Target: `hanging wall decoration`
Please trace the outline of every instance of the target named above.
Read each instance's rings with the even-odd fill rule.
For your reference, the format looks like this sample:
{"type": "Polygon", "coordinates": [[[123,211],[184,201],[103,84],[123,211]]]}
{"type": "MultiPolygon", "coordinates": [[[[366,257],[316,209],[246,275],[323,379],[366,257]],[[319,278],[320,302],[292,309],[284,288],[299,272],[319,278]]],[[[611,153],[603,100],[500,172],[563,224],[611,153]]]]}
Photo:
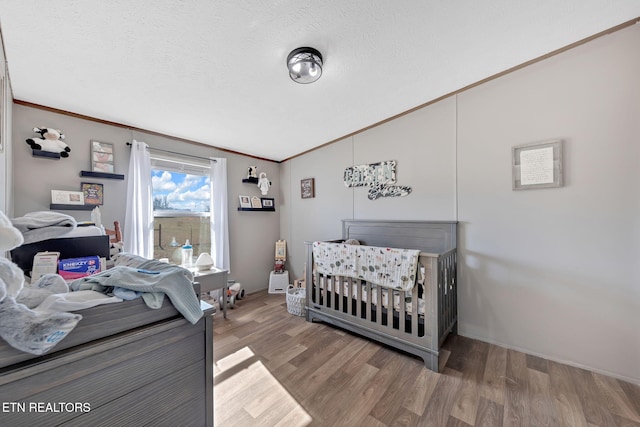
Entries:
{"type": "Polygon", "coordinates": [[[392,185],[396,183],[396,160],[386,161],[365,165],[360,165],[346,168],[344,172],[344,182],[347,187],[360,187],[364,186],[369,187],[368,196],[369,200],[375,200],[381,197],[399,197],[409,195],[412,191],[411,187],[392,185]]]}

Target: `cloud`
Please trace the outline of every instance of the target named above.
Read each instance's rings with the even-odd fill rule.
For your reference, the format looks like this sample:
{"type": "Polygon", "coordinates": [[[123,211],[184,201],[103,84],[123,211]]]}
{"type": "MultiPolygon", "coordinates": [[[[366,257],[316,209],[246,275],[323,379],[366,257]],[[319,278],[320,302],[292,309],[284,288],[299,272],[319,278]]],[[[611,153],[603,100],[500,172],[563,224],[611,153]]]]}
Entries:
{"type": "Polygon", "coordinates": [[[164,171],[154,171],[152,178],[153,191],[154,197],[166,197],[168,203],[170,208],[176,210],[184,210],[200,212],[206,211],[210,211],[210,188],[209,184],[210,180],[208,176],[203,176],[164,171]]]}
{"type": "Polygon", "coordinates": [[[177,187],[176,183],[173,181],[173,177],[171,173],[167,171],[163,171],[160,176],[152,176],[152,186],[154,194],[158,192],[164,193],[174,191],[177,187]]]}

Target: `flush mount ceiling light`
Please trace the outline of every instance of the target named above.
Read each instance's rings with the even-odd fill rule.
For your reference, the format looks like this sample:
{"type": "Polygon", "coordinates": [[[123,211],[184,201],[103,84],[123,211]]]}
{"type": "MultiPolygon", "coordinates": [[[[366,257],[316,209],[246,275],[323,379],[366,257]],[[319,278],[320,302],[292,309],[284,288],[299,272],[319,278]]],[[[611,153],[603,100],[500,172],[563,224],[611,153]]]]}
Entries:
{"type": "Polygon", "coordinates": [[[291,79],[296,82],[302,84],[306,84],[314,82],[319,79],[322,74],[323,57],[318,50],[308,47],[301,47],[293,50],[287,57],[287,65],[291,79]]]}

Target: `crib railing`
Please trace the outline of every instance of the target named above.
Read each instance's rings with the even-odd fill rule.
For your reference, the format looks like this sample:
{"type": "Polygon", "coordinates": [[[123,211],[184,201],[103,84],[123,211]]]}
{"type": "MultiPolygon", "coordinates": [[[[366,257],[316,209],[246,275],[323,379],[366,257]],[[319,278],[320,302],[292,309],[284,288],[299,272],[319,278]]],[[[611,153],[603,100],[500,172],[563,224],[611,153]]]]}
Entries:
{"type": "MultiPolygon", "coordinates": [[[[363,280],[333,275],[323,275],[312,269],[308,270],[307,289],[307,307],[331,314],[346,320],[355,319],[366,321],[367,327],[396,337],[400,331],[410,341],[422,342],[426,339],[432,341],[436,349],[440,335],[438,328],[446,331],[450,321],[456,320],[449,319],[446,326],[439,328],[438,317],[452,312],[449,308],[443,309],[441,304],[451,305],[455,300],[454,293],[449,288],[456,285],[449,282],[455,277],[455,249],[452,254],[448,253],[443,257],[437,254],[421,253],[418,261],[420,273],[415,286],[409,291],[396,290],[375,285],[363,280]],[[436,271],[448,276],[442,283],[438,283],[436,271]],[[419,315],[419,305],[424,302],[425,313],[419,315]],[[438,289],[447,288],[447,295],[442,296],[438,289]],[[395,298],[399,299],[397,308],[395,302],[395,298]],[[387,299],[383,305],[385,292],[387,299]],[[368,298],[362,298],[364,293],[368,298]],[[411,307],[407,304],[411,300],[411,307]]],[[[307,265],[313,265],[313,260],[309,259],[307,265]]]]}

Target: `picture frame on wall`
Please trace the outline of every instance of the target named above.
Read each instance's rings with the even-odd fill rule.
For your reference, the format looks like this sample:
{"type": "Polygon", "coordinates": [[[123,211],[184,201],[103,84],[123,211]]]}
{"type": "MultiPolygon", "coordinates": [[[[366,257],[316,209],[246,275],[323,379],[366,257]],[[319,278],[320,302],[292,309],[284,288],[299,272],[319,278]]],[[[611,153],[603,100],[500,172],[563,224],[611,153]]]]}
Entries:
{"type": "Polygon", "coordinates": [[[315,197],[315,187],[314,178],[307,178],[301,180],[301,197],[302,199],[313,198],[315,197]]]}
{"type": "Polygon", "coordinates": [[[512,147],[512,190],[520,190],[560,187],[563,185],[563,140],[549,140],[519,145],[512,147]]]}
{"type": "Polygon", "coordinates": [[[81,182],[81,190],[83,194],[84,198],[84,205],[103,205],[104,201],[104,193],[103,184],[95,183],[81,182]]]}
{"type": "Polygon", "coordinates": [[[254,197],[251,197],[251,208],[259,209],[262,208],[262,203],[260,198],[256,196],[252,196],[254,197]]]}
{"type": "Polygon", "coordinates": [[[249,196],[243,195],[239,195],[239,199],[240,207],[243,208],[251,208],[251,202],[249,196]]]}
{"type": "Polygon", "coordinates": [[[111,173],[115,173],[114,144],[97,141],[91,141],[91,163],[93,172],[111,173]]]}
{"type": "Polygon", "coordinates": [[[261,198],[261,200],[262,208],[273,209],[274,207],[274,198],[261,198]]]}
{"type": "Polygon", "coordinates": [[[51,194],[52,204],[75,205],[84,205],[84,196],[82,191],[71,191],[55,190],[51,190],[51,194]]]}

